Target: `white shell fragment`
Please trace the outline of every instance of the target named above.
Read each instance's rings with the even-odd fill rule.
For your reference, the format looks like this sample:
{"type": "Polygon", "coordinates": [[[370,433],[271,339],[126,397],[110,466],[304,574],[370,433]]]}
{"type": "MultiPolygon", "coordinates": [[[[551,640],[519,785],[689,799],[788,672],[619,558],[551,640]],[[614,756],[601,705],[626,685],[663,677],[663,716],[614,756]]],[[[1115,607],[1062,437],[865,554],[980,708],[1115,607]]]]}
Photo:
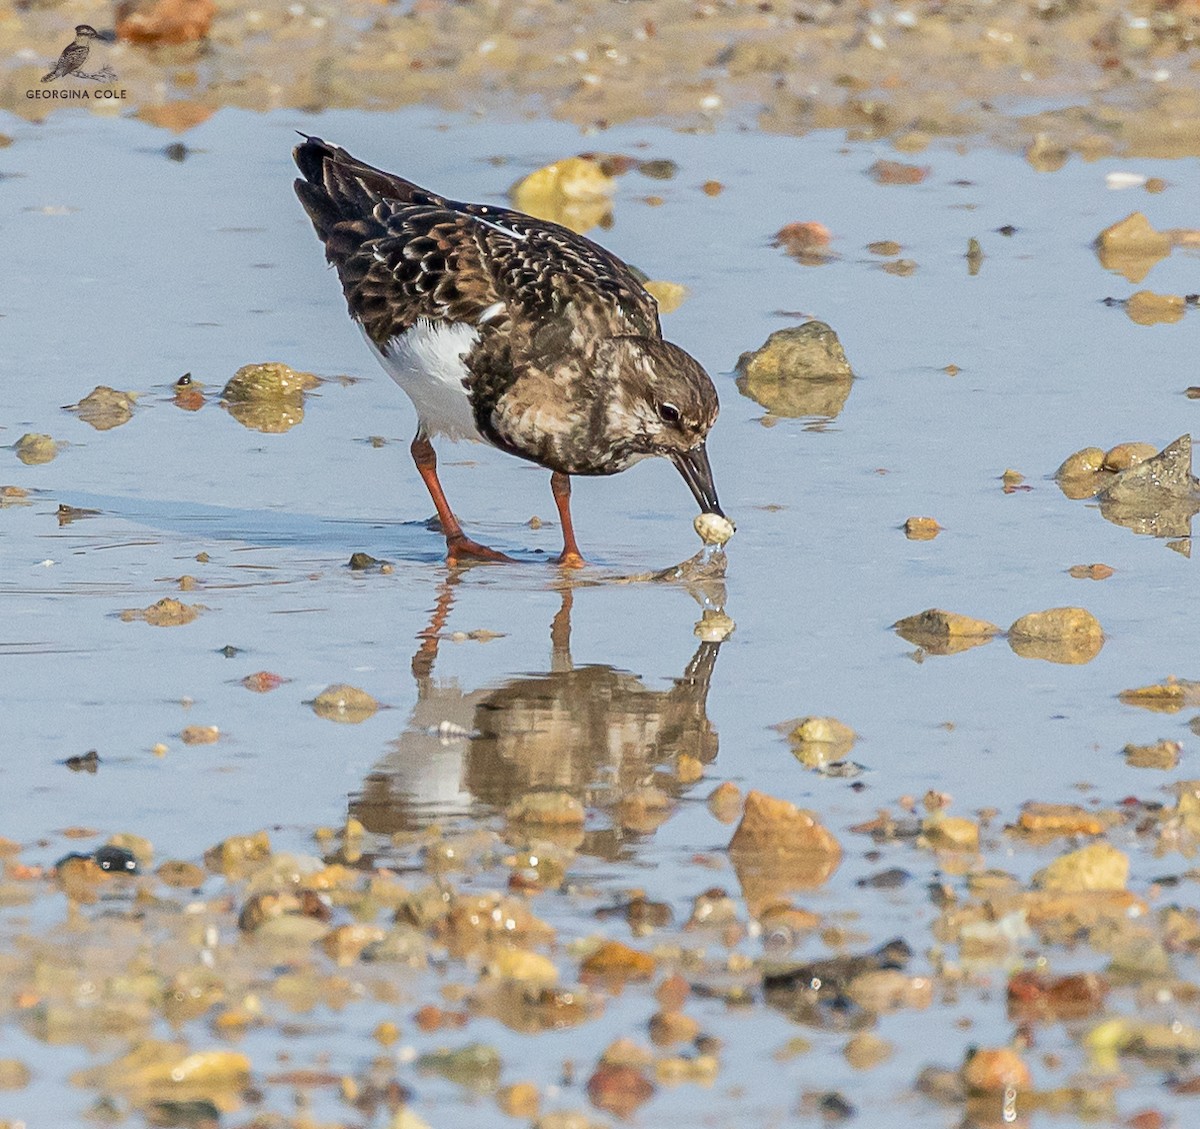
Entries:
{"type": "Polygon", "coordinates": [[[734,534],[736,527],[728,518],[711,512],[703,512],[694,519],[694,527],[699,537],[703,540],[705,544],[723,546],[734,534]]]}

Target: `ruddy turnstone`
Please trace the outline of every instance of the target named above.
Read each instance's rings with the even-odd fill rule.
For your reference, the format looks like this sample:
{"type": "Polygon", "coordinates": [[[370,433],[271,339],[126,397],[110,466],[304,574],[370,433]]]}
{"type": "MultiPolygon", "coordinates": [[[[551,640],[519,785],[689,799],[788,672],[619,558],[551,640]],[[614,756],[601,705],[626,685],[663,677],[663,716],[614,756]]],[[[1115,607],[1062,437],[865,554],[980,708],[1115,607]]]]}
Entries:
{"type": "Polygon", "coordinates": [[[307,137],[293,152],[302,176],[294,187],[340,277],[350,313],[382,364],[417,407],[418,429],[410,450],[442,522],[450,563],[462,559],[505,560],[509,558],[468,538],[449,507],[438,479],[432,436],[482,441],[548,468],[565,542],[558,564],[581,566],[570,513],[570,475],[612,475],[651,455],[671,458],[704,512],[721,513],[704,441],[719,412],[712,380],[687,352],[662,339],[656,303],[627,265],[595,243],[556,224],[494,206],[454,202],[365,163],[317,137],[307,137]]]}
{"type": "Polygon", "coordinates": [[[100,38],[100,33],[86,23],[75,26],[75,39],[63,49],[53,70],[42,77],[41,82],[46,83],[79,71],[88,58],[91,39],[100,38]]]}

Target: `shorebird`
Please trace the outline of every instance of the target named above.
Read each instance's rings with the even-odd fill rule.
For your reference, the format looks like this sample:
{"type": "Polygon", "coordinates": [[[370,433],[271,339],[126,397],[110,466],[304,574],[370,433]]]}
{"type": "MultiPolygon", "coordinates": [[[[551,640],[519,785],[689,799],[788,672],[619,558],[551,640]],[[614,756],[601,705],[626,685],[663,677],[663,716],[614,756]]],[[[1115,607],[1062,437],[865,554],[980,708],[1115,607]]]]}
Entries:
{"type": "Polygon", "coordinates": [[[294,186],[340,278],[349,309],[381,364],[413,401],[419,421],[411,455],[436,507],[451,564],[466,559],[498,561],[511,559],[467,537],[447,502],[437,475],[433,436],[482,441],[549,469],[564,540],[558,563],[571,568],[583,565],[570,514],[571,475],[612,475],[651,455],[671,458],[704,512],[722,514],[704,441],[718,414],[717,390],[703,368],[686,351],[662,339],[656,303],[625,263],[591,241],[556,224],[503,208],[452,201],[357,159],[340,147],[308,136],[293,153],[303,177],[294,186]]]}
{"type": "Polygon", "coordinates": [[[75,26],[75,39],[63,49],[54,69],[41,78],[42,83],[52,82],[56,79],[79,71],[88,58],[91,39],[100,38],[100,33],[86,23],[75,26]]]}

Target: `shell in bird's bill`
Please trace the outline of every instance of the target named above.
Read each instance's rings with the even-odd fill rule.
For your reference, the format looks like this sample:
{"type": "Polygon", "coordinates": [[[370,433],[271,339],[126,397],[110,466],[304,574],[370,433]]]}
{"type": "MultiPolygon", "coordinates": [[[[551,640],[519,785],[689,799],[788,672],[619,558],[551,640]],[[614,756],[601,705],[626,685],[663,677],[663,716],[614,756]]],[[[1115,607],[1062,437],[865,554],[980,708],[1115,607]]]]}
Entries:
{"type": "Polygon", "coordinates": [[[706,545],[722,546],[730,540],[736,530],[734,523],[724,516],[709,512],[698,514],[693,523],[697,533],[706,545]]]}

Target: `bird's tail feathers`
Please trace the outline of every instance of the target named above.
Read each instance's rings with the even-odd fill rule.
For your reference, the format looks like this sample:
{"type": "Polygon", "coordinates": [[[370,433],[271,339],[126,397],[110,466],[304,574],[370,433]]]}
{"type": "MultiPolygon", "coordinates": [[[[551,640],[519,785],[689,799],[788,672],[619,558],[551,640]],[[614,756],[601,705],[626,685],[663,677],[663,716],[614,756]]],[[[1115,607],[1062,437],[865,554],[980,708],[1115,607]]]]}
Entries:
{"type": "Polygon", "coordinates": [[[295,147],[293,156],[303,178],[295,180],[295,190],[321,237],[325,238],[334,225],[342,221],[358,219],[370,213],[379,202],[387,200],[403,203],[442,204],[441,198],[400,177],[364,163],[336,145],[302,134],[304,141],[295,147]]]}

